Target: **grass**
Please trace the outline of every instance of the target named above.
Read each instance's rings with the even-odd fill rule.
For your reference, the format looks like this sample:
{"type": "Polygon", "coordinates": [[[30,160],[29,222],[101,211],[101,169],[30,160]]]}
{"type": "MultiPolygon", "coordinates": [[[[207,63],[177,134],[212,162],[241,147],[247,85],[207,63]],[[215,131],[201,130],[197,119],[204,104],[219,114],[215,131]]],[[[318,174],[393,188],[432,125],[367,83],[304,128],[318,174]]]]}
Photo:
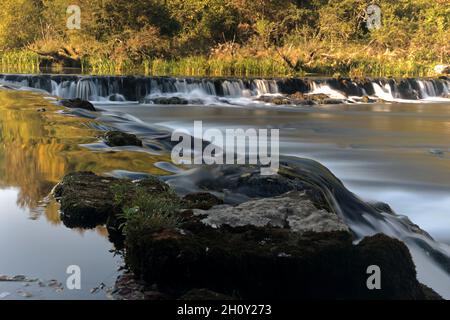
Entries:
{"type": "Polygon", "coordinates": [[[112,190],[114,194],[114,200],[117,205],[123,205],[122,212],[118,217],[123,222],[119,227],[125,236],[130,236],[150,234],[161,230],[174,229],[180,225],[181,221],[178,216],[178,212],[180,205],[171,192],[152,194],[147,192],[145,188],[138,187],[130,194],[131,185],[125,184],[112,185],[112,190]]]}
{"type": "MultiPolygon", "coordinates": [[[[363,53],[355,54],[349,54],[348,49],[337,49],[331,57],[323,57],[312,62],[302,71],[293,71],[276,53],[269,50],[263,52],[257,57],[245,52],[235,55],[209,56],[192,56],[175,59],[159,59],[147,60],[137,64],[129,60],[114,60],[97,57],[83,57],[82,62],[82,74],[117,75],[138,74],[161,76],[169,75],[174,76],[231,76],[246,77],[250,76],[265,77],[282,77],[314,75],[364,77],[364,76],[381,77],[391,76],[398,77],[432,76],[435,63],[423,61],[414,57],[386,57],[382,55],[376,55],[363,53]]],[[[0,52],[0,71],[4,73],[39,73],[40,56],[30,51],[0,52]]]]}
{"type": "Polygon", "coordinates": [[[38,54],[30,51],[9,51],[5,52],[0,52],[0,71],[4,73],[35,73],[39,72],[39,65],[41,60],[38,54]]]}

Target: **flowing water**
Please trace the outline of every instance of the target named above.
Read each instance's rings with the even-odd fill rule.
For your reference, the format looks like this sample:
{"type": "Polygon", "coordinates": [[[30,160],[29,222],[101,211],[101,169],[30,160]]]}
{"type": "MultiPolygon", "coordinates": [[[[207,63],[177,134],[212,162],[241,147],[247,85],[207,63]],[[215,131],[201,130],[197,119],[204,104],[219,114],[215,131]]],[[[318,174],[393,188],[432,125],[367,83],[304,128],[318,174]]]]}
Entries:
{"type": "MultiPolygon", "coordinates": [[[[2,168],[0,179],[2,185],[0,219],[9,222],[0,226],[0,253],[7,252],[7,259],[0,258],[0,273],[14,274],[21,273],[35,277],[65,279],[64,266],[73,261],[86,261],[86,270],[96,270],[84,286],[90,289],[102,281],[110,285],[117,274],[115,267],[120,260],[107,251],[111,248],[102,229],[83,231],[66,229],[59,221],[56,205],[44,206],[40,203],[51,188],[66,172],[82,169],[128,177],[132,172],[165,173],[162,169],[172,170],[167,157],[154,151],[164,147],[153,139],[167,134],[164,128],[193,130],[193,121],[202,119],[204,128],[280,128],[280,155],[314,159],[328,168],[354,193],[365,200],[387,202],[400,217],[395,217],[366,208],[334,182],[327,186],[339,212],[358,237],[383,232],[406,242],[413,255],[421,280],[450,299],[450,218],[450,116],[449,81],[445,79],[378,79],[355,82],[326,79],[215,79],[175,78],[1,75],[3,86],[69,98],[78,97],[88,99],[104,110],[99,116],[85,111],[75,111],[71,113],[82,118],[54,115],[55,119],[42,121],[43,115],[30,110],[32,118],[39,118],[37,129],[29,127],[34,122],[13,107],[19,104],[21,109],[48,103],[36,94],[13,92],[1,94],[10,103],[0,120],[3,130],[2,168]],[[85,138],[93,135],[89,130],[100,129],[109,126],[118,127],[144,137],[151,152],[139,152],[135,150],[110,150],[100,143],[85,138]],[[322,93],[344,102],[338,105],[316,106],[276,106],[258,101],[258,96],[290,94],[298,91],[307,94],[322,93]],[[156,105],[153,98],[176,97],[186,100],[189,105],[156,105]],[[409,223],[407,218],[431,235],[438,243],[419,232],[409,223]],[[364,96],[389,102],[365,104],[360,99],[364,96]],[[45,125],[50,120],[53,126],[62,123],[64,130],[45,125]],[[99,263],[88,259],[94,251],[99,263]],[[32,266],[29,261],[36,261],[40,266],[32,266]],[[44,260],[49,260],[46,271],[44,260]],[[29,132],[37,132],[28,137],[29,132]]],[[[62,292],[63,297],[105,297],[101,294],[92,294],[87,289],[80,293],[62,292]]],[[[331,181],[324,169],[312,163],[311,170],[331,181]]],[[[0,281],[0,293],[6,290],[0,281]]]]}

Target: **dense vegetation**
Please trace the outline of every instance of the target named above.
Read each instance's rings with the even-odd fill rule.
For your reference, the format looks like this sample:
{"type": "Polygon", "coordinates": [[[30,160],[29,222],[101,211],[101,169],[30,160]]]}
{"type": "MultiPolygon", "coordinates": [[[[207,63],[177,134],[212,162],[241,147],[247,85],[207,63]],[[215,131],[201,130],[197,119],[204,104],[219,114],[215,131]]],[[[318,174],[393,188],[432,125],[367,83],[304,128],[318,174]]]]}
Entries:
{"type": "Polygon", "coordinates": [[[95,72],[124,72],[137,66],[149,73],[208,74],[240,74],[281,75],[313,73],[364,75],[369,74],[397,75],[412,74],[429,74],[435,64],[449,62],[449,44],[450,8],[448,0],[343,0],[339,1],[325,0],[77,0],[2,0],[0,15],[0,48],[3,67],[37,66],[44,59],[56,61],[66,65],[71,61],[95,72]],[[382,10],[381,29],[369,30],[366,25],[366,8],[371,4],[378,4],[382,10]],[[66,8],[72,4],[78,4],[81,9],[81,30],[69,30],[66,26],[67,17],[66,8]]]}

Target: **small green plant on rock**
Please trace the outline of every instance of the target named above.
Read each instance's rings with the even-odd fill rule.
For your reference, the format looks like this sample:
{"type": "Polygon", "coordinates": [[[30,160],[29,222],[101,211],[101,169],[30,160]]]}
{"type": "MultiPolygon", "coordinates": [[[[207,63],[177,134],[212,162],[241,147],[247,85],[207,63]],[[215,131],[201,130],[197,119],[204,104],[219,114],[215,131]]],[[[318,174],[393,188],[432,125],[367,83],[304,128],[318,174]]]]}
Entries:
{"type": "Polygon", "coordinates": [[[178,211],[180,208],[179,202],[170,197],[166,197],[163,195],[155,195],[149,194],[138,188],[138,189],[129,206],[124,206],[122,213],[118,216],[124,221],[121,225],[122,232],[126,236],[133,234],[141,235],[146,234],[151,234],[158,231],[166,229],[176,229],[180,224],[180,219],[177,215],[178,211]]]}

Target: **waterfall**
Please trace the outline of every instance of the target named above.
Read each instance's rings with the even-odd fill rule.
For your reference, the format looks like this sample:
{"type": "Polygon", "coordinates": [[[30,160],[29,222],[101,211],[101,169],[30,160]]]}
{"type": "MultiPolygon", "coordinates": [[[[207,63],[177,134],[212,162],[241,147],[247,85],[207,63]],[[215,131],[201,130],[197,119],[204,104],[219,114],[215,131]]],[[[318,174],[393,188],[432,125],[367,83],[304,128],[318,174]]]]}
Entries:
{"type": "Polygon", "coordinates": [[[395,99],[395,97],[393,95],[391,87],[389,84],[384,84],[386,85],[382,86],[378,83],[377,82],[373,82],[372,84],[375,94],[375,96],[382,99],[386,101],[394,101],[395,99]]]}
{"type": "Polygon", "coordinates": [[[331,98],[351,102],[357,101],[366,95],[375,100],[380,99],[393,102],[420,102],[420,100],[433,101],[448,101],[450,82],[447,78],[433,79],[414,79],[410,78],[397,80],[390,78],[369,79],[327,78],[298,78],[268,79],[212,78],[120,76],[44,75],[18,75],[0,74],[0,84],[16,87],[22,89],[30,88],[44,90],[53,95],[63,98],[79,98],[87,100],[103,102],[109,101],[120,102],[133,101],[144,102],[150,97],[175,97],[207,103],[212,102],[226,102],[231,103],[235,100],[245,104],[254,103],[255,98],[264,95],[287,95],[299,92],[303,94],[324,94],[331,98]]]}

